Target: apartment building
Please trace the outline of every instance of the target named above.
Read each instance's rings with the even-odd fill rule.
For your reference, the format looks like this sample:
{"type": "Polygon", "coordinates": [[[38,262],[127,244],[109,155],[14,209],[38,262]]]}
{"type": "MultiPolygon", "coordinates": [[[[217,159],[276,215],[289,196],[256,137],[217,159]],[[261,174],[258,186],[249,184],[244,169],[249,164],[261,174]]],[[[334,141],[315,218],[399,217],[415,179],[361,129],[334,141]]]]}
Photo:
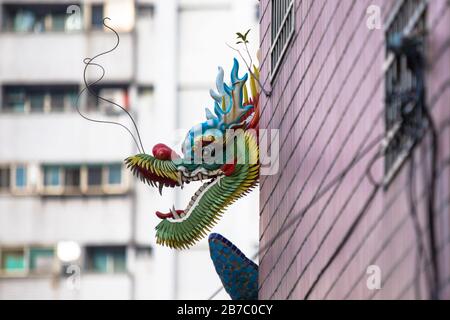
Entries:
{"type": "MultiPolygon", "coordinates": [[[[207,91],[213,87],[217,65],[230,68],[234,53],[226,45],[226,40],[234,38],[234,32],[247,27],[254,29],[253,40],[254,49],[258,44],[258,2],[228,0],[211,2],[202,0],[165,1],[161,0],[92,0],[78,1],[21,0],[0,2],[0,298],[77,299],[155,299],[206,298],[221,285],[210,260],[205,240],[189,251],[177,252],[154,244],[154,228],[158,222],[154,212],[175,204],[185,205],[195,187],[179,191],[164,191],[163,195],[134,179],[122,164],[127,156],[137,153],[137,148],[129,134],[119,126],[93,123],[81,118],[76,109],[78,93],[84,88],[83,59],[111,49],[116,44],[116,36],[102,24],[103,18],[109,17],[108,23],[120,36],[119,46],[112,52],[97,59],[105,70],[105,78],[93,87],[94,92],[124,107],[135,119],[147,153],[159,141],[178,148],[180,136],[203,117],[204,107],[212,105],[207,91]]],[[[257,194],[233,206],[216,230],[236,241],[245,251],[255,251],[257,244],[257,194]],[[245,230],[235,228],[237,220],[244,222],[245,230]]],[[[133,124],[124,112],[92,95],[82,94],[78,101],[81,112],[90,118],[121,123],[133,130],[133,124]]],[[[91,66],[86,75],[88,82],[96,81],[102,72],[91,66]]]]}
{"type": "Polygon", "coordinates": [[[446,299],[450,298],[449,195],[449,149],[448,116],[450,57],[450,3],[444,0],[352,1],[260,0],[261,76],[270,96],[261,96],[261,128],[280,129],[280,169],[277,175],[262,177],[260,185],[260,264],[259,290],[261,299],[446,299]]]}

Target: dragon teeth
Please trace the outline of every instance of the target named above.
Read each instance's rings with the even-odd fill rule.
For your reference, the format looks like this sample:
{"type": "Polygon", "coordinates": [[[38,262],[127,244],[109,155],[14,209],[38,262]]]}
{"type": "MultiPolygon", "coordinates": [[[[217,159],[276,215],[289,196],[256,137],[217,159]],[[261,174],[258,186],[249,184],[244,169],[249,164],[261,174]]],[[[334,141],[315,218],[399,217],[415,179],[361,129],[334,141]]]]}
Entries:
{"type": "Polygon", "coordinates": [[[170,210],[170,211],[175,219],[179,219],[180,217],[176,211],[174,204],[173,206],[170,210]]]}

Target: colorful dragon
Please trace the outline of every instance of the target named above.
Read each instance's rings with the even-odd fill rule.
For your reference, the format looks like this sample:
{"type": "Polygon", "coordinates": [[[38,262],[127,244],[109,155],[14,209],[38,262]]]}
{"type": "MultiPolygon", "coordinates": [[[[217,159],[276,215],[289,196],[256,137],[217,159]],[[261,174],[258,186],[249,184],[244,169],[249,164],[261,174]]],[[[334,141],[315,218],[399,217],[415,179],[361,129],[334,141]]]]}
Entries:
{"type": "MultiPolygon", "coordinates": [[[[184,210],[178,210],[173,207],[168,213],[155,212],[161,221],[156,227],[156,240],[158,244],[177,249],[187,249],[205,236],[217,222],[228,206],[252,190],[257,185],[259,178],[258,122],[259,118],[259,71],[255,66],[253,71],[239,78],[239,62],[234,58],[230,84],[224,83],[224,70],[219,67],[216,83],[217,91],[209,91],[214,101],[214,114],[206,107],[206,120],[190,129],[182,145],[182,157],[165,144],[158,144],[153,147],[152,154],[138,154],[127,158],[125,162],[132,172],[144,182],[159,189],[160,194],[164,187],[182,187],[186,183],[199,180],[203,182],[184,210]],[[249,79],[250,90],[246,87],[249,79]]],[[[225,288],[233,299],[257,299],[257,266],[243,255],[231,242],[216,233],[209,236],[210,252],[215,266],[225,288]]]]}

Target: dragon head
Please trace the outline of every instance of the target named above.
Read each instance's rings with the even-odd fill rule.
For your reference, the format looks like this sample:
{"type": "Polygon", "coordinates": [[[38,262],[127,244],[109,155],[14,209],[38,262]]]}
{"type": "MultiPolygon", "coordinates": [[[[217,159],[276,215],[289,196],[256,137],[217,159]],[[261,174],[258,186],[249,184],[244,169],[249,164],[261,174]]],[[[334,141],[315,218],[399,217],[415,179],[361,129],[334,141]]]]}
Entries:
{"type": "Polygon", "coordinates": [[[193,181],[201,181],[202,185],[194,194],[184,210],[171,209],[166,213],[156,212],[157,216],[163,220],[156,227],[157,243],[179,249],[187,248],[206,235],[221,216],[226,208],[257,185],[259,177],[259,155],[257,139],[259,89],[255,78],[260,77],[257,67],[250,74],[250,87],[251,97],[249,97],[247,86],[248,74],[240,78],[238,61],[234,59],[230,84],[224,84],[224,70],[219,67],[216,83],[217,91],[209,91],[214,101],[214,114],[206,108],[206,120],[190,129],[182,145],[182,157],[163,143],[155,145],[152,151],[153,155],[139,154],[126,158],[125,163],[141,181],[158,188],[161,194],[163,187],[180,187],[193,181]]]}

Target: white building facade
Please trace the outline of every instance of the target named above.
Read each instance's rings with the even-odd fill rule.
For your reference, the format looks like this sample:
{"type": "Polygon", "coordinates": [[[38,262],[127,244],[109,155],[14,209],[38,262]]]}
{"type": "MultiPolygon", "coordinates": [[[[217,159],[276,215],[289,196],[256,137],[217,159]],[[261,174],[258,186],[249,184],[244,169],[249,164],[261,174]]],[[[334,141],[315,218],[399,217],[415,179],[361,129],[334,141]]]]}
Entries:
{"type": "MultiPolygon", "coordinates": [[[[184,207],[198,186],[190,186],[181,191],[164,190],[163,195],[134,179],[123,165],[123,160],[138,151],[129,134],[119,126],[92,123],[83,119],[74,108],[77,95],[83,87],[83,59],[114,47],[116,39],[114,34],[101,25],[103,17],[112,18],[108,23],[120,34],[120,44],[116,50],[98,59],[106,71],[104,79],[94,88],[97,93],[116,102],[131,112],[137,122],[146,153],[150,153],[153,145],[160,142],[178,148],[180,139],[191,126],[203,120],[205,107],[213,106],[207,91],[213,87],[218,64],[229,71],[235,54],[226,44],[234,44],[235,32],[251,29],[252,52],[256,52],[258,41],[258,16],[256,0],[178,0],[131,1],[126,0],[82,1],[17,0],[0,2],[0,299],[205,299],[221,286],[209,257],[207,241],[203,240],[189,251],[176,251],[154,244],[154,228],[159,221],[153,212],[171,207],[184,207]]],[[[249,255],[256,251],[258,240],[258,197],[255,193],[233,205],[214,231],[222,233],[249,255]]],[[[82,95],[79,102],[82,112],[90,118],[119,122],[132,129],[132,124],[123,112],[90,96],[82,95]]],[[[95,81],[101,73],[93,68],[88,74],[89,81],[95,81]]],[[[227,298],[222,291],[217,297],[227,298]]]]}

